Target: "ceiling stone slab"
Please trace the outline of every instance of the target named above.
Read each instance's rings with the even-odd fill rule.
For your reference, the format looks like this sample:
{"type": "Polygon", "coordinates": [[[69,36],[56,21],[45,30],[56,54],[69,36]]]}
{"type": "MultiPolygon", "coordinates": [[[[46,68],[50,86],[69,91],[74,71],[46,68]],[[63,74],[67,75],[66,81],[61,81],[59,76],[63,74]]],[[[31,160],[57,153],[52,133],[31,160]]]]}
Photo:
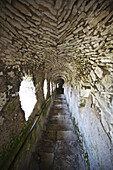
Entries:
{"type": "MultiPolygon", "coordinates": [[[[19,0],[14,1],[0,1],[0,57],[3,63],[7,65],[13,65],[17,63],[25,64],[26,63],[36,65],[38,71],[38,67],[43,63],[45,63],[43,68],[47,73],[50,69],[54,72],[58,70],[62,73],[67,72],[71,72],[67,70],[72,70],[73,74],[73,79],[79,80],[82,79],[90,81],[89,76],[90,78],[90,72],[98,68],[102,70],[106,70],[107,65],[107,70],[111,75],[112,66],[113,44],[112,40],[113,38],[113,5],[112,0],[99,1],[93,0],[90,1],[84,0],[77,1],[77,0],[66,1],[64,2],[60,0],[53,1],[41,0],[24,0],[26,1],[19,0]]],[[[100,79],[100,74],[98,78],[100,79]]]]}

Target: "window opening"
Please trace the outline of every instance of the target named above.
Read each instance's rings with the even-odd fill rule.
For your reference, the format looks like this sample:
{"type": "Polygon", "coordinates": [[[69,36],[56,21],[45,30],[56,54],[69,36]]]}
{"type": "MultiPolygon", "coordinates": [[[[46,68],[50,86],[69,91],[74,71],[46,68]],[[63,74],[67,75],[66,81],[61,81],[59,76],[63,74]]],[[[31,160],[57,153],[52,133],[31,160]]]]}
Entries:
{"type": "Polygon", "coordinates": [[[26,77],[23,77],[23,81],[21,83],[19,91],[19,95],[21,103],[21,107],[22,109],[25,113],[25,117],[26,121],[27,121],[34,108],[37,101],[35,91],[36,93],[35,88],[35,87],[32,80],[32,77],[28,76],[24,76],[26,77]]]}
{"type": "Polygon", "coordinates": [[[56,85],[57,84],[53,83],[53,91],[56,89],[56,85]]]}
{"type": "Polygon", "coordinates": [[[45,78],[44,83],[43,89],[44,93],[44,97],[46,100],[47,94],[47,80],[45,78]]]}
{"type": "Polygon", "coordinates": [[[50,95],[52,95],[52,83],[50,81],[50,95]]]}

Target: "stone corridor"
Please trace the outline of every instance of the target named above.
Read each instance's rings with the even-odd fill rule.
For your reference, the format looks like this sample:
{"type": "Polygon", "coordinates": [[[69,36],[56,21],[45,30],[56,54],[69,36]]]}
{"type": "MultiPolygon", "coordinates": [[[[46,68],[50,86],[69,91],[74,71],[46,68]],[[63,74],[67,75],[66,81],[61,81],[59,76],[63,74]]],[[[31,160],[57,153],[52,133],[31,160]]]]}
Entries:
{"type": "MultiPolygon", "coordinates": [[[[46,127],[42,132],[42,136],[40,141],[37,143],[35,151],[32,154],[30,162],[28,166],[22,167],[18,169],[30,170],[34,170],[36,169],[43,170],[85,170],[86,168],[84,160],[83,155],[81,155],[81,149],[79,145],[78,138],[77,134],[75,132],[71,117],[67,104],[66,100],[63,94],[57,94],[52,107],[49,114],[48,121],[46,127]]],[[[37,136],[38,138],[38,133],[37,136]]]]}
{"type": "MultiPolygon", "coordinates": [[[[43,112],[44,116],[41,117],[41,123],[37,123],[36,129],[40,138],[42,130],[46,124],[46,120],[48,120],[48,110],[50,107],[57,89],[62,87],[70,112],[74,121],[74,126],[78,127],[79,135],[82,140],[83,147],[88,158],[91,170],[113,170],[113,0],[0,0],[0,169],[7,170],[14,158],[31,127],[34,123],[44,105],[49,101],[48,105],[43,112]]],[[[31,143],[37,140],[33,131],[25,147],[27,151],[24,148],[22,153],[26,153],[32,147],[31,143]]],[[[58,131],[56,137],[58,138],[62,137],[62,132],[58,131]]],[[[60,153],[60,143],[56,142],[60,153]]],[[[64,132],[64,137],[67,137],[67,132],[64,132]]],[[[70,128],[70,119],[67,124],[70,128]]],[[[58,123],[62,122],[62,115],[61,118],[58,123]]],[[[72,135],[74,141],[77,138],[72,135]]],[[[51,125],[53,129],[56,125],[51,125]]]]}

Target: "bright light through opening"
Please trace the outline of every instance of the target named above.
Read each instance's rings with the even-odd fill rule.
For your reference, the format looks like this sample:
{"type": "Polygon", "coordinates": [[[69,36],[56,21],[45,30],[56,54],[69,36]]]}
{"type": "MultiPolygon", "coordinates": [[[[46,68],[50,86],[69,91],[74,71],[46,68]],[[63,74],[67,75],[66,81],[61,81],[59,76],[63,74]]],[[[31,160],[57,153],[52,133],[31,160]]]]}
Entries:
{"type": "Polygon", "coordinates": [[[56,87],[59,88],[59,84],[57,82],[56,87]]]}
{"type": "Polygon", "coordinates": [[[44,83],[43,89],[44,93],[44,97],[46,100],[47,94],[47,80],[45,78],[44,83]]]}
{"type": "Polygon", "coordinates": [[[19,93],[21,104],[21,106],[23,110],[25,113],[25,117],[26,121],[27,121],[34,108],[37,101],[35,93],[35,88],[31,77],[30,76],[27,76],[23,77],[23,82],[22,80],[20,88],[19,93]]]}
{"type": "Polygon", "coordinates": [[[54,91],[56,87],[55,83],[53,83],[53,91],[54,91]]]}
{"type": "Polygon", "coordinates": [[[52,95],[52,83],[50,81],[50,95],[52,95]]]}

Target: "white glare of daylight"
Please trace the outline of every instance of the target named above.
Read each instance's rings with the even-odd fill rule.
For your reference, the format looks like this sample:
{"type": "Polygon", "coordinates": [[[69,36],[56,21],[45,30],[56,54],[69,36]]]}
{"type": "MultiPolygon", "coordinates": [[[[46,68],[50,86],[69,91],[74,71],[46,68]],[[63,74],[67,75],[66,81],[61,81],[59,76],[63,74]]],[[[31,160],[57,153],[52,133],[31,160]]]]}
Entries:
{"type": "Polygon", "coordinates": [[[37,101],[35,93],[35,88],[31,77],[30,76],[27,76],[23,77],[23,82],[22,80],[21,85],[19,91],[19,95],[21,103],[21,106],[23,110],[25,113],[25,117],[26,121],[27,121],[34,108],[37,101]]]}
{"type": "Polygon", "coordinates": [[[52,83],[50,81],[50,95],[52,95],[52,83]]]}
{"type": "Polygon", "coordinates": [[[54,91],[56,87],[55,83],[53,83],[53,91],[54,91]]]}
{"type": "Polygon", "coordinates": [[[44,83],[43,89],[44,93],[44,97],[46,100],[47,94],[47,80],[45,78],[44,83]]]}
{"type": "Polygon", "coordinates": [[[59,84],[57,82],[56,87],[59,88],[59,84]]]}

